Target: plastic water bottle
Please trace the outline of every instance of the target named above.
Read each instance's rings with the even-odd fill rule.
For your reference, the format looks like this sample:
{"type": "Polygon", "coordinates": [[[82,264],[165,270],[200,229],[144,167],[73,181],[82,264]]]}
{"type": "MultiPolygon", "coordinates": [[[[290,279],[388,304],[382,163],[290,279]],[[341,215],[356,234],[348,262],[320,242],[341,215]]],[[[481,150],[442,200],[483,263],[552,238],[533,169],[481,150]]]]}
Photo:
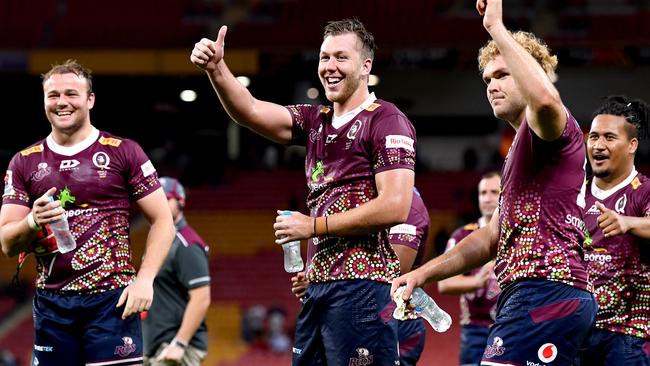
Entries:
{"type": "Polygon", "coordinates": [[[427,320],[434,330],[441,333],[447,331],[451,325],[452,321],[451,316],[439,307],[431,297],[421,288],[415,288],[410,299],[410,304],[415,306],[415,312],[423,318],[427,320]]]}
{"type": "MultiPolygon", "coordinates": [[[[63,218],[59,220],[51,222],[49,224],[57,243],[58,248],[60,253],[64,254],[70,252],[76,248],[76,242],[70,231],[68,222],[67,217],[64,212],[63,218]]],[[[54,197],[50,196],[50,201],[53,202],[54,201],[54,197]]]]}
{"type": "MultiPolygon", "coordinates": [[[[300,241],[291,241],[281,245],[284,252],[284,268],[286,272],[290,273],[294,273],[302,271],[304,269],[304,265],[301,254],[300,241]]],[[[281,215],[287,216],[291,216],[291,211],[283,211],[281,215]]]]}

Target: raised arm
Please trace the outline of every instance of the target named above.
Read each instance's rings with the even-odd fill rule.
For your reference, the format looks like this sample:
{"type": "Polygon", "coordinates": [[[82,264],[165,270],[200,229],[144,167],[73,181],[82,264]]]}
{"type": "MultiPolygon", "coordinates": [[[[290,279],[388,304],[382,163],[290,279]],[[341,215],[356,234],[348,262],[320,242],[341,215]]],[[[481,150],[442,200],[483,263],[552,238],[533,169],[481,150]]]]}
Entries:
{"type": "Polygon", "coordinates": [[[548,141],[554,140],[561,136],[566,126],[567,118],[559,93],[552,81],[541,66],[510,34],[503,23],[502,0],[477,0],[476,6],[479,14],[483,16],[483,25],[496,44],[514,80],[526,103],[525,115],[529,125],[536,135],[542,139],[548,141]]]}
{"type": "Polygon", "coordinates": [[[236,79],[227,66],[224,59],[225,37],[227,30],[227,26],[222,26],[215,41],[205,38],[196,43],[190,58],[191,62],[205,71],[225,110],[235,122],[275,142],[285,144],[291,141],[292,135],[292,119],[287,109],[280,105],[258,100],[236,79]]]}
{"type": "Polygon", "coordinates": [[[405,291],[402,296],[404,300],[409,299],[414,287],[422,287],[428,282],[445,279],[455,275],[461,274],[484,264],[496,256],[496,249],[499,235],[498,220],[498,211],[493,214],[489,225],[473,232],[462,240],[453,248],[449,251],[433,259],[417,269],[399,277],[392,281],[391,296],[399,286],[406,285],[405,291]]]}

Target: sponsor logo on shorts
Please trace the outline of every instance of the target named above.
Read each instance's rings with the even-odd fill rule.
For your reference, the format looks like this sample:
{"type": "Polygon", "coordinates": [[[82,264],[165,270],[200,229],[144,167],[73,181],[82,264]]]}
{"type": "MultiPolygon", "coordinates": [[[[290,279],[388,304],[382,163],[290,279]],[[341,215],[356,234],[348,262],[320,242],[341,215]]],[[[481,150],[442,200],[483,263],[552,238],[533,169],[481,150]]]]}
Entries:
{"type": "Polygon", "coordinates": [[[42,352],[53,352],[54,348],[53,346],[48,346],[34,345],[34,349],[37,351],[42,352]]]}
{"type": "Polygon", "coordinates": [[[528,359],[526,362],[526,366],[544,366],[541,364],[536,362],[528,361],[528,359]]]}
{"type": "Polygon", "coordinates": [[[292,350],[293,353],[299,355],[302,353],[302,349],[297,348],[293,347],[292,350]]]}
{"type": "Polygon", "coordinates": [[[504,344],[503,340],[499,337],[494,337],[492,345],[487,345],[484,354],[485,359],[486,358],[491,358],[495,356],[499,356],[503,355],[506,349],[503,345],[504,344]]]}
{"type": "Polygon", "coordinates": [[[417,230],[415,225],[407,224],[399,224],[390,228],[389,234],[393,235],[404,234],[411,235],[415,236],[417,234],[417,230]]]}
{"type": "Polygon", "coordinates": [[[385,148],[401,148],[410,151],[414,151],[414,140],[408,136],[400,135],[387,135],[386,138],[385,148]]]}
{"type": "Polygon", "coordinates": [[[132,353],[136,351],[136,347],[131,337],[122,337],[123,345],[119,346],[116,346],[114,354],[119,356],[121,357],[125,357],[132,353]]]}
{"type": "Polygon", "coordinates": [[[350,358],[348,366],[362,366],[371,365],[373,362],[373,355],[370,355],[368,349],[364,348],[357,348],[356,351],[358,355],[358,357],[354,358],[350,358]]]}
{"type": "Polygon", "coordinates": [[[547,363],[553,362],[556,358],[558,353],[557,348],[553,343],[545,343],[539,348],[538,353],[538,357],[542,362],[547,363]]]}

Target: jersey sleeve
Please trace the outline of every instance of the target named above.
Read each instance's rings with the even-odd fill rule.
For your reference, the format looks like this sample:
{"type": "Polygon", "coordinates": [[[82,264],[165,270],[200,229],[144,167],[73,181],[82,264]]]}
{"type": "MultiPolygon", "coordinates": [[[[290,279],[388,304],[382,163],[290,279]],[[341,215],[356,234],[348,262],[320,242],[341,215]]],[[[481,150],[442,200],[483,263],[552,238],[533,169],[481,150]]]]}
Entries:
{"type": "Polygon", "coordinates": [[[413,170],[415,162],[415,141],[416,143],[415,131],[409,120],[402,113],[393,113],[389,115],[380,117],[373,127],[371,135],[371,150],[373,165],[373,170],[377,173],[388,170],[402,168],[413,170]]]}
{"type": "Polygon", "coordinates": [[[125,160],[127,178],[130,197],[134,202],[148,195],[160,187],[156,171],[152,163],[139,145],[133,141],[126,140],[126,142],[123,156],[125,160]]]}
{"type": "Polygon", "coordinates": [[[187,289],[191,289],[205,286],[210,284],[210,277],[208,259],[203,249],[197,245],[193,245],[185,246],[180,244],[175,256],[175,266],[179,280],[187,289]]]}
{"type": "Polygon", "coordinates": [[[292,135],[291,144],[300,145],[305,146],[308,138],[312,130],[317,131],[318,127],[315,126],[319,119],[318,120],[319,111],[327,107],[321,107],[305,104],[301,104],[297,105],[291,105],[285,106],[291,115],[292,121],[292,135]]]}
{"type": "Polygon", "coordinates": [[[409,216],[409,217],[405,223],[393,226],[389,231],[389,242],[393,245],[401,245],[406,246],[417,251],[421,245],[425,245],[426,236],[428,222],[425,223],[423,218],[418,215],[409,216]]]}
{"type": "Polygon", "coordinates": [[[10,162],[4,178],[4,192],[2,198],[2,204],[15,204],[30,207],[33,201],[33,198],[29,196],[27,184],[28,178],[24,169],[24,159],[19,153],[14,156],[10,162]]]}

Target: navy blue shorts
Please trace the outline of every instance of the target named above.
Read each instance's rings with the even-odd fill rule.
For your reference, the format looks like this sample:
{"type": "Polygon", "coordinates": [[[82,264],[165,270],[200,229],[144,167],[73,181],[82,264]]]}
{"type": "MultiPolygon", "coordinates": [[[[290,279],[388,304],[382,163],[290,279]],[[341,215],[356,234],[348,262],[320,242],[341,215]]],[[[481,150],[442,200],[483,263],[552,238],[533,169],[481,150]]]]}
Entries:
{"type": "Polygon", "coordinates": [[[489,327],[485,326],[467,324],[461,327],[459,359],[460,366],[479,366],[487,344],[487,340],[489,332],[489,327]]]}
{"type": "Polygon", "coordinates": [[[395,306],[390,297],[390,284],[369,280],[343,280],[319,284],[312,283],[308,286],[302,309],[297,319],[295,342],[293,349],[293,366],[316,365],[344,365],[348,366],[373,365],[399,365],[397,333],[397,322],[392,315],[395,306]]]}
{"type": "Polygon", "coordinates": [[[420,357],[424,347],[426,336],[426,332],[424,320],[420,319],[398,321],[398,330],[399,352],[400,366],[415,366],[420,357]]]}
{"type": "Polygon", "coordinates": [[[592,366],[650,366],[650,360],[643,347],[648,347],[645,339],[605,330],[598,329],[590,339],[589,348],[584,354],[582,358],[582,364],[592,366]]]}
{"type": "Polygon", "coordinates": [[[141,364],[143,351],[140,319],[137,313],[124,320],[120,318],[125,307],[115,308],[123,289],[119,289],[103,293],[84,295],[65,295],[37,289],[33,304],[35,336],[32,365],[45,366],[76,365],[117,365],[121,366],[141,364]]]}
{"type": "Polygon", "coordinates": [[[515,365],[542,366],[548,364],[555,366],[580,366],[580,354],[588,345],[589,338],[593,332],[597,306],[592,294],[586,291],[554,281],[538,280],[516,281],[506,287],[500,296],[497,306],[497,315],[495,323],[490,329],[488,340],[481,364],[486,366],[515,365]]]}

